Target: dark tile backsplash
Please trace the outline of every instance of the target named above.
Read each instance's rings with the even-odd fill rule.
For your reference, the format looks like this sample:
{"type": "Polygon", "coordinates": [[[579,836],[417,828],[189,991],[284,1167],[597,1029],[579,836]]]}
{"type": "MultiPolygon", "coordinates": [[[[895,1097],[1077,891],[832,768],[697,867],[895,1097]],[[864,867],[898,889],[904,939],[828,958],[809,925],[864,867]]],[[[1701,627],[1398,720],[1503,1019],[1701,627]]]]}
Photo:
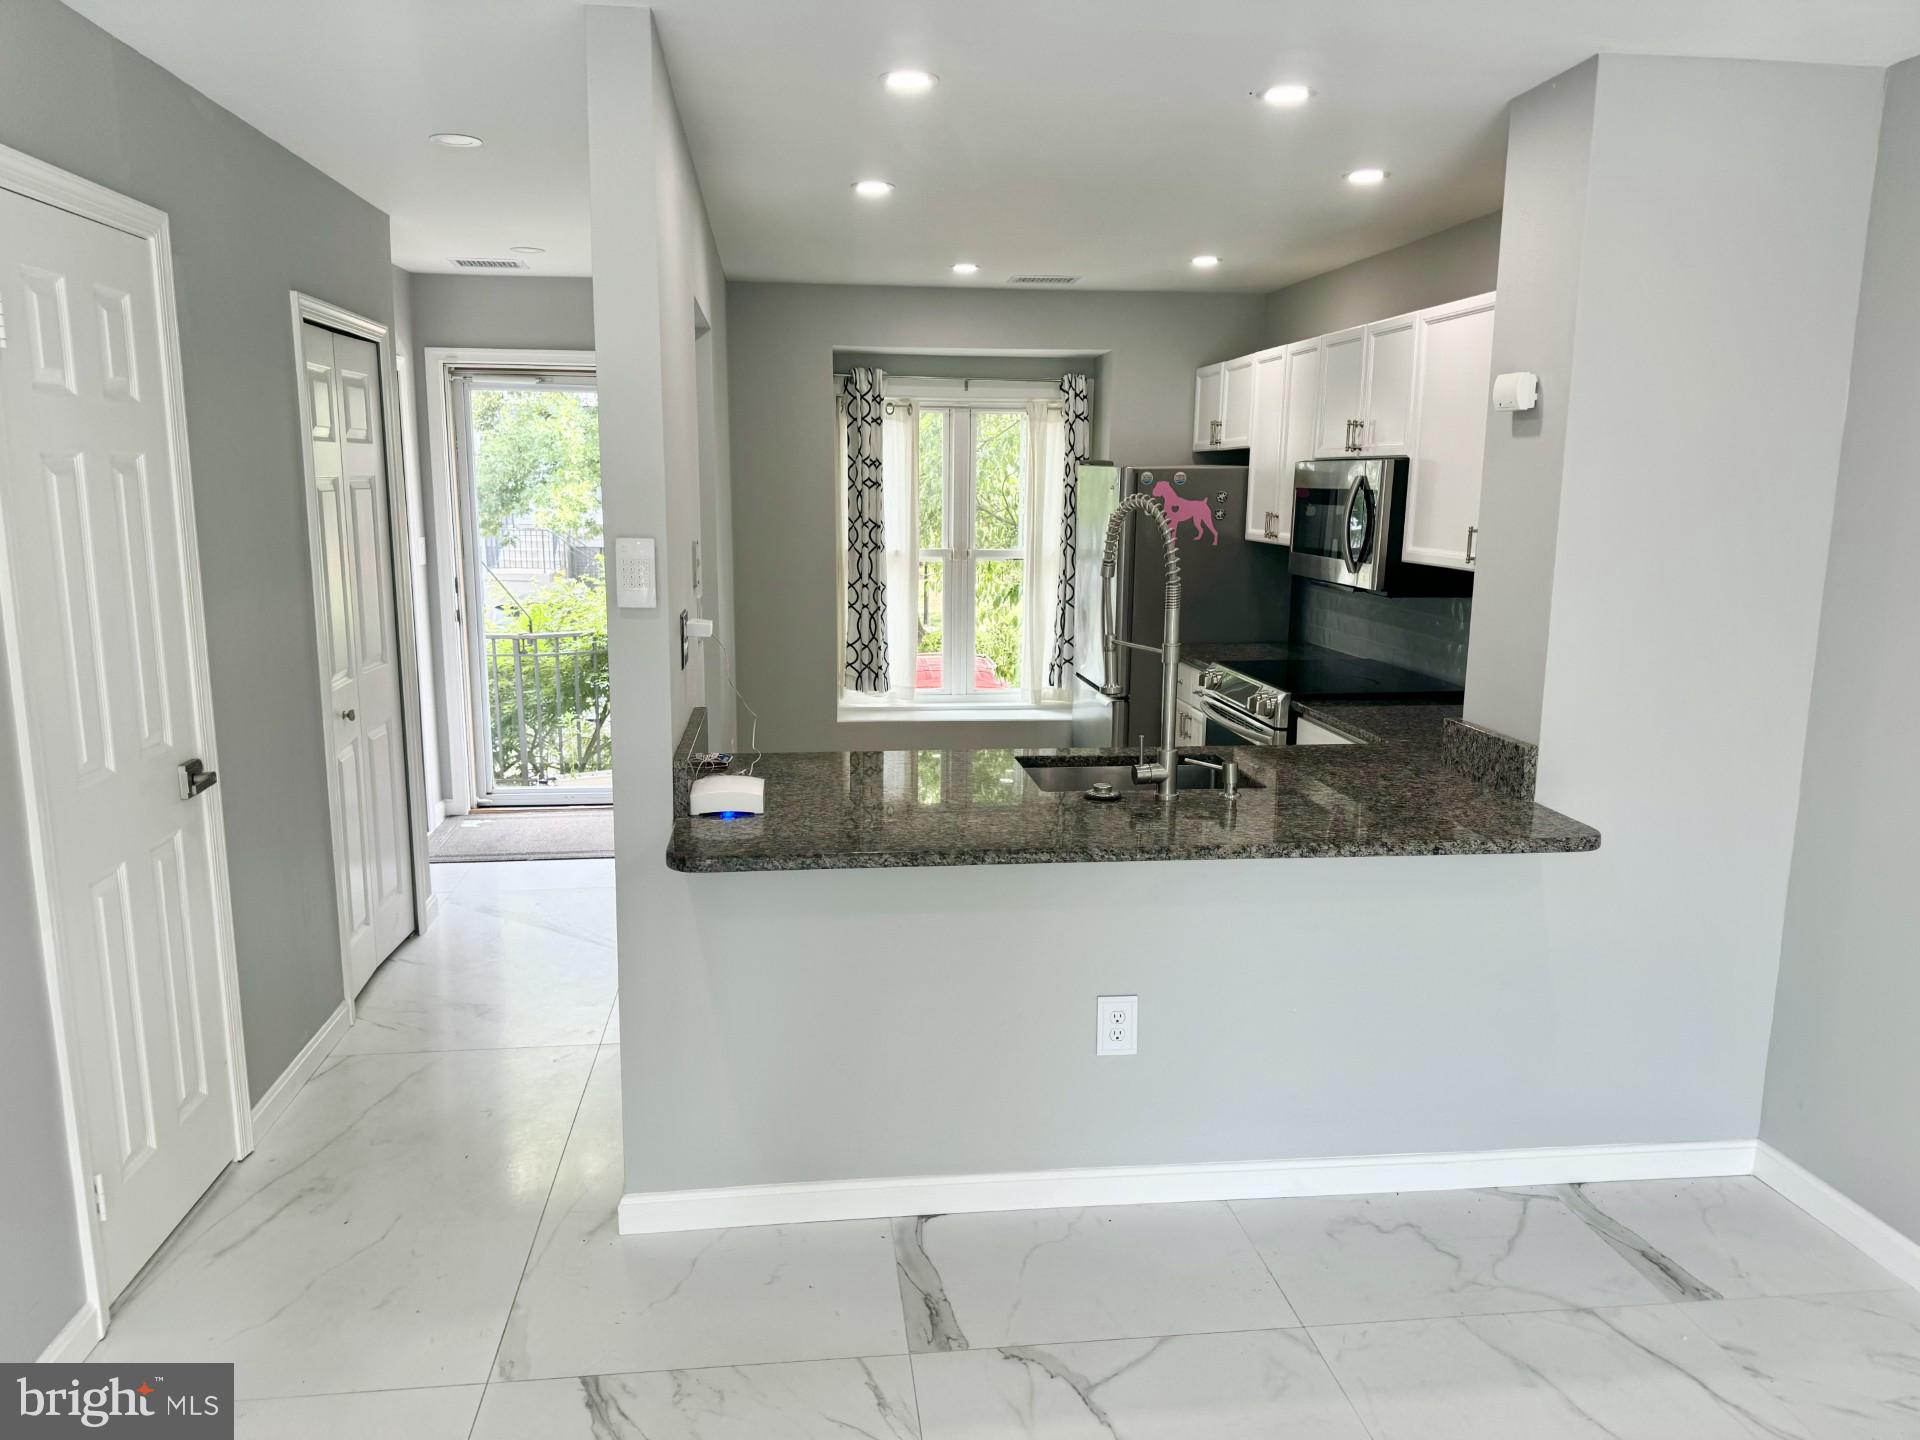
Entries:
{"type": "Polygon", "coordinates": [[[1393,597],[1300,579],[1293,581],[1292,639],[1361,657],[1383,661],[1464,687],[1472,604],[1471,598],[1393,597]]]}

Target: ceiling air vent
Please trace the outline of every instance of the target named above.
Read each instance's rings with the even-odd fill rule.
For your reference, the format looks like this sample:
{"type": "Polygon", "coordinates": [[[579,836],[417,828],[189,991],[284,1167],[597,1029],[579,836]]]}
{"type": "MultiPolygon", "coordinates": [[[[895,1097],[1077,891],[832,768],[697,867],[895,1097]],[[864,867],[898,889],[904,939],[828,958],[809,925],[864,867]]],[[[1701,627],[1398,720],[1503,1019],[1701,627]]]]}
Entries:
{"type": "Polygon", "coordinates": [[[1028,274],[1011,276],[1007,283],[1015,285],[1048,286],[1065,286],[1077,283],[1081,277],[1076,276],[1052,274],[1028,274]]]}
{"type": "Polygon", "coordinates": [[[451,262],[459,268],[478,270],[524,270],[530,268],[525,261],[513,258],[468,257],[468,258],[454,257],[451,262]]]}

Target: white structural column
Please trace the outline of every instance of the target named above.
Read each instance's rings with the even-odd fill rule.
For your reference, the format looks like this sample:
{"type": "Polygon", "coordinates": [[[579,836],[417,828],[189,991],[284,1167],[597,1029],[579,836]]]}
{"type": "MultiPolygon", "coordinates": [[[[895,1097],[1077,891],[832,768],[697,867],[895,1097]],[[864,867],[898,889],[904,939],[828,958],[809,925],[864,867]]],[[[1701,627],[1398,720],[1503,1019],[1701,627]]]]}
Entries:
{"type": "MultiPolygon", "coordinates": [[[[603,503],[607,535],[656,539],[658,609],[611,611],[609,630],[612,706],[620,728],[615,768],[617,929],[622,1007],[624,1122],[629,1190],[658,1189],[641,1171],[650,1158],[699,1142],[672,1091],[681,1084],[717,1083],[712,1047],[695,1040],[711,1030],[685,876],[667,870],[664,856],[672,820],[671,768],[674,743],[704,691],[700,668],[680,665],[678,619],[681,609],[696,609],[691,570],[692,542],[701,535],[703,474],[724,493],[724,465],[698,453],[701,406],[695,356],[697,318],[723,332],[724,288],[648,9],[599,5],[587,7],[587,69],[596,348],[600,394],[603,503]]],[[[713,614],[731,611],[715,576],[705,586],[713,614]]]]}

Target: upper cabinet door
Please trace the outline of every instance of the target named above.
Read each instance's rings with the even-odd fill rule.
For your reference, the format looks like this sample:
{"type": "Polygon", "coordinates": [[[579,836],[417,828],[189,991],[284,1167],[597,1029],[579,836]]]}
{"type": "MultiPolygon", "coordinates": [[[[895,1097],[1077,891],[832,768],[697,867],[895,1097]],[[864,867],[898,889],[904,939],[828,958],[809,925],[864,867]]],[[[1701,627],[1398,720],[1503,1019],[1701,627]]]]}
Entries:
{"type": "Polygon", "coordinates": [[[1193,449],[1197,452],[1222,448],[1224,385],[1224,365],[1217,363],[1199,369],[1196,373],[1195,407],[1193,433],[1193,449]]]}
{"type": "Polygon", "coordinates": [[[1495,296],[1488,294],[1423,312],[1418,318],[1420,332],[1415,429],[1402,558],[1413,563],[1469,570],[1475,557],[1484,453],[1489,416],[1495,296]]]}
{"type": "Polygon", "coordinates": [[[1222,426],[1221,448],[1240,449],[1249,447],[1253,417],[1255,356],[1250,355],[1225,362],[1223,368],[1222,426]]]}
{"type": "Polygon", "coordinates": [[[1316,453],[1334,456],[1350,453],[1359,445],[1359,428],[1365,419],[1364,398],[1365,358],[1367,335],[1363,326],[1322,337],[1317,343],[1320,354],[1320,399],[1315,444],[1316,453]]]}
{"type": "Polygon", "coordinates": [[[1318,344],[1307,343],[1289,348],[1287,399],[1283,429],[1282,466],[1283,536],[1290,545],[1294,495],[1294,472],[1299,463],[1314,459],[1316,451],[1316,428],[1318,424],[1323,358],[1323,354],[1318,344]]]}
{"type": "Polygon", "coordinates": [[[1365,326],[1366,376],[1366,401],[1360,446],[1369,453],[1404,454],[1411,443],[1419,324],[1419,315],[1407,315],[1365,326]]]}
{"type": "Polygon", "coordinates": [[[1291,517],[1291,467],[1286,461],[1285,434],[1288,416],[1288,351],[1283,347],[1251,357],[1252,393],[1252,417],[1249,441],[1249,486],[1245,533],[1250,540],[1282,544],[1288,543],[1291,517]]]}

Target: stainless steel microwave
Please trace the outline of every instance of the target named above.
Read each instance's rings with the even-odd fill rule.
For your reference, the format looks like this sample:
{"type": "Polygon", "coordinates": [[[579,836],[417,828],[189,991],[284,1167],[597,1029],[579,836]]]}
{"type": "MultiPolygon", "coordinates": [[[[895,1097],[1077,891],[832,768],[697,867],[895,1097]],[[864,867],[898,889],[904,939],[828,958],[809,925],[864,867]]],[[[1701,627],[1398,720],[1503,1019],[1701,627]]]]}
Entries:
{"type": "Polygon", "coordinates": [[[1406,564],[1401,560],[1410,461],[1405,456],[1304,460],[1295,467],[1290,570],[1294,575],[1355,589],[1395,595],[1471,595],[1473,578],[1465,573],[1441,568],[1406,564]]]}
{"type": "Polygon", "coordinates": [[[1291,567],[1293,574],[1363,590],[1386,591],[1392,560],[1397,560],[1404,517],[1407,461],[1404,457],[1300,461],[1295,470],[1291,567]]]}

